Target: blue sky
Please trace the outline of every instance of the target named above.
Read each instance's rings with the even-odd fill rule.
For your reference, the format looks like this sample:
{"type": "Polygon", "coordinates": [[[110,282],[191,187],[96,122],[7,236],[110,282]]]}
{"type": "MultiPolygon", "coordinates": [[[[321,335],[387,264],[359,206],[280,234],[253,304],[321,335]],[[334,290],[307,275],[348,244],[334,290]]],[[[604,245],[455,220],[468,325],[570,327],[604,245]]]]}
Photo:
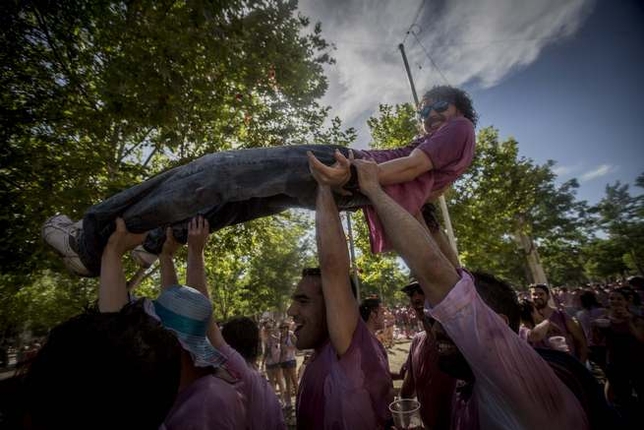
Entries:
{"type": "Polygon", "coordinates": [[[365,120],[376,112],[379,103],[393,104],[411,101],[411,96],[397,45],[404,41],[418,92],[445,81],[470,91],[480,116],[479,127],[491,125],[499,129],[501,138],[514,137],[519,143],[521,155],[531,158],[540,164],[555,159],[560,182],[576,177],[580,183],[578,198],[595,203],[602,197],[606,183],[632,183],[644,169],[644,113],[641,104],[644,100],[644,2],[636,0],[534,0],[527,2],[508,0],[401,0],[397,1],[357,0],[304,0],[299,3],[303,13],[322,23],[323,36],[337,46],[333,54],[338,64],[328,67],[329,89],[323,102],[333,107],[332,113],[360,132],[356,147],[366,147],[370,139],[365,120]]]}

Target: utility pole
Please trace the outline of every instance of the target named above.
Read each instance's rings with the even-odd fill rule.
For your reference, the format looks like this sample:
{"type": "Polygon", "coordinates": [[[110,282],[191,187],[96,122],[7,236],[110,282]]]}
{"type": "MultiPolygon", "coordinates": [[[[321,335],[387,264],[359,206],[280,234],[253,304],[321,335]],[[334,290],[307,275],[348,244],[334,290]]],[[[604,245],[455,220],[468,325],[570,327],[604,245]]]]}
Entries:
{"type": "MultiPolygon", "coordinates": [[[[458,253],[456,241],[451,221],[445,199],[442,194],[439,198],[439,204],[443,218],[445,222],[449,243],[458,259],[458,253]]],[[[400,43],[399,46],[403,60],[408,79],[411,89],[415,106],[418,106],[419,101],[409,66],[404,47],[404,44],[400,43]]]]}

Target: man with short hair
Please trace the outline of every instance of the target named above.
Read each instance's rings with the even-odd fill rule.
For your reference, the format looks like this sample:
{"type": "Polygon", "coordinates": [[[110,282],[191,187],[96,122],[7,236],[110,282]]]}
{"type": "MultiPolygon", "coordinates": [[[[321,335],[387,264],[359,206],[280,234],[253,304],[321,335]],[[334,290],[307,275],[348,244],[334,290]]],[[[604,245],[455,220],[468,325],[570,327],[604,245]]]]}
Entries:
{"type": "Polygon", "coordinates": [[[421,405],[420,414],[426,429],[450,429],[451,407],[456,380],[440,369],[439,365],[437,344],[432,329],[434,319],[426,315],[424,310],[425,298],[423,291],[416,280],[401,289],[409,297],[411,307],[423,326],[423,330],[413,336],[407,360],[405,377],[400,392],[400,398],[412,398],[416,396],[421,405]]]}
{"type": "MultiPolygon", "coordinates": [[[[300,382],[296,405],[297,425],[299,429],[383,429],[391,417],[388,406],[393,399],[392,384],[386,360],[382,358],[377,341],[360,318],[349,275],[349,259],[344,232],[342,228],[336,204],[330,187],[319,181],[316,202],[316,237],[320,268],[304,269],[301,278],[292,295],[292,302],[287,312],[292,317],[295,324],[296,345],[298,349],[314,349],[300,382]]],[[[314,178],[319,179],[313,170],[314,178]]]]}
{"type": "MultiPolygon", "coordinates": [[[[238,377],[241,383],[233,385],[243,401],[244,409],[243,421],[236,413],[238,409],[231,408],[230,392],[231,388],[222,383],[226,375],[219,371],[212,380],[220,384],[211,383],[211,390],[202,390],[200,397],[193,395],[200,392],[193,390],[190,397],[186,399],[189,407],[179,404],[172,411],[177,413],[168,417],[166,425],[170,429],[169,423],[174,423],[177,428],[237,428],[272,430],[282,430],[286,427],[278,399],[266,380],[259,373],[253,364],[257,354],[258,336],[257,327],[244,334],[251,339],[238,339],[238,345],[245,345],[243,349],[248,359],[228,344],[217,324],[211,317],[199,325],[207,335],[206,350],[212,349],[226,357],[225,369],[238,377]]],[[[187,240],[188,244],[186,283],[197,292],[188,304],[195,308],[202,300],[210,305],[210,300],[205,269],[204,252],[209,235],[209,226],[207,220],[200,216],[190,220],[187,240]]],[[[174,239],[172,233],[168,232],[167,240],[160,258],[162,275],[162,285],[176,283],[176,275],[172,256],[179,245],[174,239]]],[[[211,306],[208,315],[213,315],[211,306]]],[[[197,385],[200,379],[192,385],[197,385]]]]}
{"type": "Polygon", "coordinates": [[[435,319],[432,329],[438,343],[439,361],[445,363],[441,367],[460,381],[453,403],[451,428],[459,429],[495,428],[512,429],[583,429],[588,427],[588,419],[579,401],[535,350],[518,337],[519,311],[516,295],[508,285],[489,277],[482,277],[475,283],[471,275],[464,270],[456,269],[440,251],[436,244],[420,223],[411,216],[384,192],[378,182],[378,165],[367,160],[355,160],[362,192],[368,196],[396,250],[415,275],[423,291],[431,317],[435,319]]]}
{"type": "MultiPolygon", "coordinates": [[[[581,328],[568,314],[553,307],[548,304],[550,297],[549,288],[543,284],[535,284],[530,287],[531,297],[536,309],[543,318],[549,320],[551,324],[555,324],[563,333],[571,354],[578,358],[582,363],[586,363],[588,356],[587,342],[584,334],[581,328]]],[[[546,348],[552,348],[546,341],[536,346],[546,348]]]]}

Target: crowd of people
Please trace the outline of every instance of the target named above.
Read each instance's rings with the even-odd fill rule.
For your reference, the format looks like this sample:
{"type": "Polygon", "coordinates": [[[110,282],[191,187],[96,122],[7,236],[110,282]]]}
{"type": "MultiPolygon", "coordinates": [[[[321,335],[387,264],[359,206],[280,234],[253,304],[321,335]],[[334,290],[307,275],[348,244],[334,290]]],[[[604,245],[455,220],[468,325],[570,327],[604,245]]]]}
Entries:
{"type": "Polygon", "coordinates": [[[570,296],[536,284],[522,303],[508,284],[484,272],[471,273],[460,266],[427,201],[437,196],[467,169],[473,157],[476,114],[466,93],[451,87],[436,87],[425,94],[418,113],[425,133],[407,147],[383,151],[351,151],[325,144],[210,154],[187,165],[170,170],[90,208],[80,223],[60,215],[49,220],[43,229],[43,238],[61,254],[67,267],[81,276],[99,276],[98,306],[52,329],[19,385],[19,425],[27,428],[284,429],[284,414],[294,402],[297,429],[386,429],[400,427],[390,407],[396,396],[393,379],[402,379],[401,398],[417,398],[424,427],[435,429],[578,429],[622,428],[637,424],[632,413],[641,402],[642,325],[635,296],[617,288],[608,291],[608,307],[601,311],[602,296],[590,301],[585,293],[570,296]],[[203,255],[211,234],[224,226],[277,213],[290,206],[314,208],[318,266],[304,268],[291,296],[286,319],[259,325],[242,316],[218,326],[213,320],[203,255]],[[386,311],[378,296],[357,301],[339,209],[365,207],[373,252],[392,249],[405,261],[415,280],[401,289],[409,297],[409,310],[386,311]],[[138,298],[128,289],[122,259],[134,248],[142,261],[147,253],[160,260],[160,292],[157,298],[138,298]],[[386,347],[393,345],[396,319],[402,336],[413,336],[407,361],[400,372],[391,372],[386,347]],[[588,360],[601,356],[604,346],[607,396],[587,366],[588,360]],[[175,266],[176,250],[187,242],[186,279],[180,283],[175,266]],[[296,371],[297,351],[308,351],[300,372],[296,371]]]}

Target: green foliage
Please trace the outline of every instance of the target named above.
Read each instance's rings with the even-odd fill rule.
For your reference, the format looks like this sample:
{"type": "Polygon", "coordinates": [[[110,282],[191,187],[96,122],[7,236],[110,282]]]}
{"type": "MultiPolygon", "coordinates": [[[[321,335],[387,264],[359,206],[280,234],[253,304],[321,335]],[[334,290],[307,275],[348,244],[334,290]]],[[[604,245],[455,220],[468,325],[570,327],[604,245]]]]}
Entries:
{"type": "MultiPolygon", "coordinates": [[[[603,279],[625,275],[629,273],[644,274],[644,195],[632,196],[629,191],[629,186],[618,181],[614,185],[606,185],[606,196],[589,211],[596,216],[595,222],[597,227],[605,233],[605,237],[596,239],[586,248],[587,259],[587,269],[594,279],[603,279]]],[[[636,186],[644,189],[644,173],[636,179],[636,186]]]]}
{"type": "MultiPolygon", "coordinates": [[[[541,166],[518,154],[518,142],[511,138],[500,143],[497,129],[489,127],[479,131],[475,158],[471,166],[445,195],[458,242],[460,258],[465,267],[492,273],[518,286],[525,285],[530,278],[523,249],[518,249],[516,237],[519,232],[532,238],[533,245],[537,246],[550,281],[556,284],[572,283],[585,280],[583,247],[590,227],[585,203],[576,201],[575,194],[579,184],[574,179],[559,186],[555,185],[554,162],[550,161],[541,166]]],[[[375,148],[388,148],[404,146],[410,142],[417,131],[413,105],[407,104],[393,107],[381,104],[378,117],[371,118],[368,122],[372,132],[375,148]]],[[[363,253],[361,265],[371,265],[379,271],[383,262],[363,253]]],[[[361,249],[367,250],[366,243],[361,243],[361,249]]]]}
{"type": "Polygon", "coordinates": [[[416,133],[418,133],[417,121],[415,117],[415,110],[411,104],[403,104],[392,107],[388,105],[380,105],[378,117],[372,117],[367,121],[373,140],[371,147],[375,149],[381,149],[398,148],[408,145],[416,133]]]}
{"type": "Polygon", "coordinates": [[[518,142],[511,138],[499,143],[498,130],[489,127],[480,130],[477,136],[476,155],[471,167],[455,184],[447,199],[458,239],[462,262],[466,267],[489,272],[506,279],[517,285],[526,285],[530,278],[526,276],[524,250],[517,250],[516,235],[521,232],[531,238],[543,256],[542,262],[551,283],[559,284],[572,280],[571,274],[579,274],[582,261],[569,258],[570,253],[578,253],[581,245],[586,207],[585,203],[576,201],[575,194],[578,183],[574,180],[556,186],[552,160],[540,166],[529,159],[518,156],[518,142]],[[571,273],[556,266],[564,261],[571,273]]]}
{"type": "Polygon", "coordinates": [[[0,276],[0,282],[3,287],[0,291],[0,295],[2,302],[2,311],[0,315],[0,326],[3,332],[3,336],[14,336],[25,330],[30,330],[35,336],[42,336],[46,334],[48,329],[81,312],[86,307],[95,302],[97,284],[96,280],[80,279],[72,280],[68,277],[55,272],[46,270],[34,273],[27,277],[13,277],[9,275],[0,276]]]}
{"type": "MultiPolygon", "coordinates": [[[[355,139],[355,129],[343,130],[339,118],[324,127],[329,108],[317,104],[328,86],[322,66],[333,63],[332,48],[322,37],[321,26],[298,14],[296,1],[286,0],[214,2],[210,0],[179,2],[163,0],[81,2],[65,0],[50,2],[18,0],[3,3],[0,19],[0,226],[4,233],[0,248],[1,295],[10,297],[47,271],[63,272],[62,263],[41,243],[40,227],[46,218],[60,211],[78,220],[90,205],[173,166],[214,151],[307,142],[348,144],[355,139]]],[[[212,268],[225,284],[233,281],[234,263],[223,258],[223,268],[212,268]]],[[[140,290],[153,295],[153,274],[140,290]]],[[[16,301],[15,316],[29,300],[16,301]]],[[[264,240],[257,235],[255,246],[264,240]]]]}

